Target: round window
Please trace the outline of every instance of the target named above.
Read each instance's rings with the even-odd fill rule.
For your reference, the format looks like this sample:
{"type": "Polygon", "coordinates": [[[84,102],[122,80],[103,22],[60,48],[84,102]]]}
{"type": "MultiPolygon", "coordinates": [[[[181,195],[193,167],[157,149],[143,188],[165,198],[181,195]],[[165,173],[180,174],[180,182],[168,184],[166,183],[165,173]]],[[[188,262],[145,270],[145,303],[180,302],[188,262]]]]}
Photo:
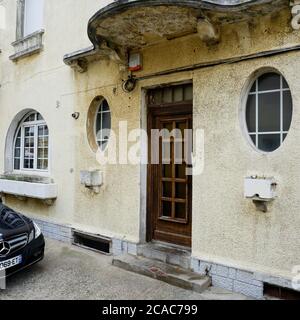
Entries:
{"type": "Polygon", "coordinates": [[[282,75],[274,72],[269,72],[258,77],[253,84],[248,95],[246,110],[246,122],[249,136],[256,148],[264,152],[271,152],[279,148],[285,139],[290,128],[292,117],[292,96],[288,84],[282,75]]]}
{"type": "Polygon", "coordinates": [[[95,127],[96,141],[99,147],[103,150],[106,148],[110,136],[111,124],[111,114],[109,106],[107,102],[107,100],[103,99],[105,100],[102,100],[98,108],[95,119],[95,127]]]}

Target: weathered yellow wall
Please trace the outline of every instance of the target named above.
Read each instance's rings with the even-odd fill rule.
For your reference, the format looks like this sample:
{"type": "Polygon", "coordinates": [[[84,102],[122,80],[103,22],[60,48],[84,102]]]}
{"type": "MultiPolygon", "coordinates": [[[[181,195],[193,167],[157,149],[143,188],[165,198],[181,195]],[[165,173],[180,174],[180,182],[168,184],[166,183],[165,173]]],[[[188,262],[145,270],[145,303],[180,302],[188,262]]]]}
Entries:
{"type": "Polygon", "coordinates": [[[39,202],[30,199],[26,204],[7,197],[8,203],[25,212],[47,218],[54,221],[65,223],[71,223],[74,218],[74,194],[75,190],[74,181],[79,179],[75,166],[76,134],[75,122],[71,115],[77,108],[77,91],[85,91],[84,87],[78,87],[75,75],[71,69],[63,64],[62,58],[65,53],[90,45],[86,32],[88,19],[100,6],[105,5],[108,1],[89,1],[89,5],[84,1],[75,0],[53,1],[45,1],[44,33],[44,50],[40,53],[27,58],[21,59],[15,64],[8,57],[14,53],[11,43],[15,41],[16,19],[16,1],[4,0],[1,2],[5,6],[7,19],[6,28],[3,32],[3,40],[0,45],[2,51],[1,56],[1,67],[0,112],[1,112],[0,123],[1,136],[0,147],[2,154],[0,161],[0,171],[4,172],[4,150],[6,133],[12,120],[17,113],[26,108],[32,108],[41,112],[47,122],[50,132],[50,162],[50,176],[57,182],[59,189],[59,195],[54,207],[47,207],[39,202]]]}
{"type": "MultiPolygon", "coordinates": [[[[46,0],[45,33],[45,50],[41,53],[14,63],[7,58],[14,52],[10,44],[15,38],[15,6],[13,1],[3,0],[7,8],[9,23],[2,49],[1,64],[2,75],[0,93],[0,150],[4,150],[6,132],[15,114],[27,107],[34,108],[41,112],[49,125],[51,138],[51,166],[50,175],[59,185],[59,196],[54,206],[46,207],[35,201],[21,202],[10,197],[6,199],[8,204],[33,216],[67,224],[88,231],[138,242],[140,238],[140,176],[141,170],[139,165],[112,165],[100,166],[87,141],[86,126],[88,107],[95,96],[104,96],[109,102],[112,114],[112,128],[117,131],[119,120],[129,121],[129,128],[140,128],[140,120],[144,105],[142,101],[142,88],[185,80],[194,80],[194,127],[205,129],[205,167],[202,175],[194,177],[193,208],[193,255],[201,258],[284,275],[288,274],[300,255],[300,240],[297,229],[300,225],[298,187],[300,172],[298,161],[300,150],[297,143],[300,139],[297,128],[300,123],[300,114],[298,110],[300,77],[295,71],[300,57],[300,52],[292,52],[272,57],[213,67],[140,81],[136,90],[131,94],[125,94],[121,89],[121,75],[118,68],[112,61],[92,62],[87,73],[78,74],[63,64],[62,58],[64,54],[90,45],[86,32],[87,21],[104,2],[98,1],[69,0],[46,0]],[[240,123],[240,112],[245,86],[254,71],[265,66],[273,67],[282,72],[290,85],[294,101],[293,123],[288,136],[282,147],[269,155],[262,155],[251,147],[244,136],[240,123]],[[267,214],[257,212],[250,201],[243,199],[243,177],[255,173],[273,176],[279,181],[279,194],[267,214]],[[95,195],[80,185],[79,176],[80,170],[101,169],[104,173],[104,184],[99,195],[95,195]],[[77,121],[70,116],[75,111],[81,114],[77,121]]],[[[256,21],[223,27],[221,45],[207,48],[195,35],[171,41],[143,49],[144,70],[136,74],[142,76],[151,73],[192,64],[221,59],[299,44],[300,34],[290,28],[290,13],[286,11],[277,16],[256,21]]],[[[0,173],[4,170],[4,154],[0,159],[0,173]]]]}

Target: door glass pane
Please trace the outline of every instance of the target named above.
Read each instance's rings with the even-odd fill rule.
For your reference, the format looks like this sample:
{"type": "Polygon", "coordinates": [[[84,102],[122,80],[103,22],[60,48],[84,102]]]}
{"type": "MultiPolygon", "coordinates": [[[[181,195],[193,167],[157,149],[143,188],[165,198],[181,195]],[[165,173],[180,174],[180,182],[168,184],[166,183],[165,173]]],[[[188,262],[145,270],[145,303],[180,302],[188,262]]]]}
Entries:
{"type": "Polygon", "coordinates": [[[290,127],[292,119],[292,99],[290,91],[287,91],[283,92],[283,131],[288,131],[290,127]]]}
{"type": "Polygon", "coordinates": [[[175,217],[179,219],[186,219],[186,204],[184,203],[175,203],[175,217]]]}
{"type": "Polygon", "coordinates": [[[170,164],[166,164],[164,165],[163,166],[163,177],[168,178],[172,178],[172,165],[170,164]]]}
{"type": "Polygon", "coordinates": [[[163,124],[162,122],[163,134],[164,139],[170,139],[173,128],[173,122],[164,122],[163,124]]]}
{"type": "Polygon", "coordinates": [[[258,147],[259,149],[264,151],[269,152],[276,150],[280,145],[280,134],[266,134],[262,135],[259,135],[258,138],[258,147]]]}
{"type": "Polygon", "coordinates": [[[170,164],[172,161],[171,151],[172,149],[174,144],[172,143],[167,142],[163,142],[162,145],[162,163],[165,164],[170,164]]]}
{"type": "Polygon", "coordinates": [[[175,87],[174,88],[174,102],[179,102],[183,101],[183,87],[181,86],[177,86],[175,87]]]}
{"type": "Polygon", "coordinates": [[[172,95],[173,91],[172,88],[164,88],[163,93],[163,103],[171,103],[173,99],[172,95]]]}
{"type": "Polygon", "coordinates": [[[176,189],[175,196],[177,199],[186,199],[186,192],[187,190],[186,185],[185,183],[181,183],[177,182],[176,184],[176,188],[174,189],[176,189]]]}
{"type": "Polygon", "coordinates": [[[246,119],[248,130],[248,132],[255,132],[256,130],[256,96],[254,95],[250,95],[248,98],[246,110],[246,119]]]}
{"type": "Polygon", "coordinates": [[[172,216],[172,202],[166,201],[162,201],[162,209],[161,216],[170,217],[172,216]]]}
{"type": "Polygon", "coordinates": [[[263,132],[280,131],[280,93],[278,92],[273,93],[259,94],[258,99],[258,131],[263,132]]]}
{"type": "Polygon", "coordinates": [[[163,197],[171,198],[172,196],[172,183],[170,182],[163,182],[163,197]]]}
{"type": "Polygon", "coordinates": [[[259,77],[258,82],[258,90],[261,91],[272,90],[276,89],[280,89],[280,75],[279,75],[275,73],[267,73],[259,77]]]}
{"type": "Polygon", "coordinates": [[[184,163],[184,146],[183,142],[177,142],[173,145],[175,145],[174,152],[174,162],[178,164],[180,164],[184,163]]]}
{"type": "Polygon", "coordinates": [[[187,129],[187,122],[185,121],[183,122],[177,122],[176,124],[176,128],[180,130],[181,134],[177,137],[183,139],[184,139],[185,135],[185,129],[187,129]]]}
{"type": "Polygon", "coordinates": [[[163,91],[161,90],[155,90],[154,92],[154,96],[153,100],[154,99],[152,103],[155,104],[161,104],[162,102],[162,95],[163,91]]]}
{"type": "Polygon", "coordinates": [[[186,165],[184,164],[179,164],[175,165],[176,178],[178,178],[185,179],[186,177],[186,165]]]}
{"type": "Polygon", "coordinates": [[[184,87],[184,100],[187,101],[193,100],[193,88],[191,84],[184,87]]]}

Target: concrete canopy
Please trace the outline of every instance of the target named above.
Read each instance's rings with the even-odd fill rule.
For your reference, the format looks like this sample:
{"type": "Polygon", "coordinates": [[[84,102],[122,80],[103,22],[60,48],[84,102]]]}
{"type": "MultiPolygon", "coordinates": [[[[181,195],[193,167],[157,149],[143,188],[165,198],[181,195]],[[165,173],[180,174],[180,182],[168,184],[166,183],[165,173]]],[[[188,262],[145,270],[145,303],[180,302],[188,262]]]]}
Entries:
{"type": "Polygon", "coordinates": [[[88,61],[107,57],[122,64],[126,61],[126,53],[131,50],[137,50],[145,46],[153,44],[163,40],[169,40],[198,32],[201,39],[208,43],[214,43],[219,41],[220,34],[219,29],[222,25],[241,21],[250,20],[256,17],[276,12],[289,6],[289,1],[285,0],[167,0],[118,0],[96,12],[88,23],[88,35],[94,46],[64,56],[65,63],[71,65],[75,63],[79,71],[85,71],[88,61]]]}

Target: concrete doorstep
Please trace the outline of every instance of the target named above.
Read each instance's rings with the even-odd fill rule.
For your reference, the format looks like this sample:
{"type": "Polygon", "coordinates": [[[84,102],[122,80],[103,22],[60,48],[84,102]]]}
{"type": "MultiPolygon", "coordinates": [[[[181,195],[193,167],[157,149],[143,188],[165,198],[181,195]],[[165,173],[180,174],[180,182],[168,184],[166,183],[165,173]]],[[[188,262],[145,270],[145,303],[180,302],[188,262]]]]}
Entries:
{"type": "Polygon", "coordinates": [[[138,256],[138,257],[126,254],[121,256],[115,257],[113,260],[113,265],[128,271],[132,272],[153,278],[184,289],[191,290],[200,294],[211,286],[211,279],[207,276],[203,276],[181,268],[176,266],[171,265],[158,261],[153,260],[138,256]]]}

